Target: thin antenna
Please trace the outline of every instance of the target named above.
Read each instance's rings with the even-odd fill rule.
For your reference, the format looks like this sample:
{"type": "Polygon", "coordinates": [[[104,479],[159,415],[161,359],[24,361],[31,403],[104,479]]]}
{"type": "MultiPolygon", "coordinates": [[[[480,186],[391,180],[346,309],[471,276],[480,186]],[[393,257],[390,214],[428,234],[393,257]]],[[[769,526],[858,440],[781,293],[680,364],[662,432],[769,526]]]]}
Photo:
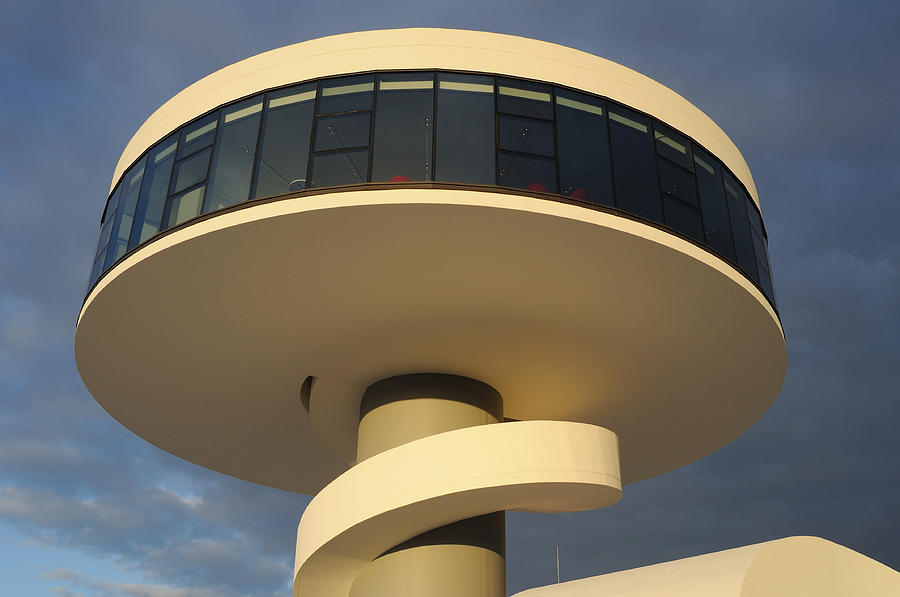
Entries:
{"type": "Polygon", "coordinates": [[[557,579],[557,584],[561,583],[560,582],[560,574],[559,553],[559,547],[557,543],[556,548],[556,557],[557,579]]]}

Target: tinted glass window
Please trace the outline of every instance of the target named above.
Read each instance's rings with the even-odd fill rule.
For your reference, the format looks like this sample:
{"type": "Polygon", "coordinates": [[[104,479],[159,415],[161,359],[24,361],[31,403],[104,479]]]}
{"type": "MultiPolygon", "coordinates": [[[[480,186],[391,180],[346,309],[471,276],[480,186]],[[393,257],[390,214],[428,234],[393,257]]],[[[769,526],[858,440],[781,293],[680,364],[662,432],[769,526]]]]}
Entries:
{"type": "Polygon", "coordinates": [[[366,182],[368,171],[368,149],[351,151],[326,153],[313,156],[311,163],[311,174],[310,187],[321,187],[336,186],[366,182]]]}
{"type": "Polygon", "coordinates": [[[645,117],[616,105],[610,104],[609,109],[610,133],[616,202],[616,206],[626,212],[658,222],[663,222],[656,168],[655,149],[650,133],[650,120],[645,117]]]}
{"type": "Polygon", "coordinates": [[[760,238],[764,238],[764,234],[762,220],[759,212],[751,198],[745,192],[744,194],[747,199],[746,207],[751,228],[760,238]]]}
{"type": "Polygon", "coordinates": [[[379,79],[375,116],[374,144],[372,164],[372,181],[388,181],[399,182],[429,180],[432,174],[434,83],[433,73],[382,74],[379,79]]]}
{"type": "Polygon", "coordinates": [[[123,179],[123,191],[118,210],[118,221],[117,242],[121,243],[127,247],[134,223],[137,206],[141,191],[145,168],[146,158],[144,158],[131,169],[123,179]]]}
{"type": "Polygon", "coordinates": [[[703,242],[703,228],[699,210],[671,196],[664,197],[664,207],[666,222],[667,226],[699,242],[703,242]]]}
{"type": "Polygon", "coordinates": [[[747,197],[748,201],[746,206],[751,227],[751,228],[761,236],[763,236],[763,230],[761,217],[752,200],[749,196],[745,194],[747,197]]]}
{"type": "Polygon", "coordinates": [[[317,117],[314,151],[355,148],[368,146],[371,116],[371,112],[357,112],[351,113],[317,117]]]}
{"type": "Polygon", "coordinates": [[[142,159],[124,174],[121,184],[122,190],[110,240],[105,266],[108,267],[122,256],[127,250],[128,241],[130,236],[143,176],[145,159],[142,159]]]}
{"type": "Polygon", "coordinates": [[[318,114],[326,114],[359,110],[367,110],[372,108],[374,84],[374,75],[364,75],[362,76],[344,77],[322,81],[318,107],[318,114]]]}
{"type": "Polygon", "coordinates": [[[660,187],[664,196],[671,196],[691,205],[699,210],[699,202],[696,189],[694,175],[679,166],[672,163],[662,158],[659,163],[660,187]]]}
{"type": "Polygon", "coordinates": [[[499,112],[546,119],[553,119],[553,107],[551,101],[551,86],[522,81],[498,78],[498,93],[497,108],[499,112]]]}
{"type": "Polygon", "coordinates": [[[123,242],[121,245],[116,241],[116,237],[111,237],[110,241],[107,245],[105,259],[103,269],[106,270],[110,268],[114,262],[126,252],[126,246],[123,242]]]}
{"type": "Polygon", "coordinates": [[[662,192],[665,220],[666,225],[700,242],[704,241],[704,233],[694,177],[691,173],[665,159],[659,159],[660,186],[662,192]]]}
{"type": "Polygon", "coordinates": [[[552,157],[554,156],[553,122],[506,115],[499,115],[499,137],[500,149],[542,155],[552,157]]]}
{"type": "Polygon", "coordinates": [[[108,252],[109,242],[116,220],[117,207],[125,184],[121,181],[108,201],[108,206],[106,215],[106,219],[101,228],[96,257],[102,264],[104,271],[106,268],[106,257],[108,252]]]}
{"type": "Polygon", "coordinates": [[[178,149],[178,158],[186,156],[212,144],[215,139],[215,134],[219,116],[218,111],[184,127],[181,132],[181,143],[178,149]]]}
{"type": "Polygon", "coordinates": [[[557,89],[556,93],[560,183],[561,194],[603,205],[613,205],[612,192],[612,182],[606,119],[603,101],[592,97],[557,89]]]}
{"type": "Polygon", "coordinates": [[[766,252],[765,241],[762,230],[761,220],[759,215],[752,202],[748,197],[746,204],[746,208],[751,228],[751,235],[754,247],[754,253],[758,262],[759,262],[768,270],[768,262],[766,252]]]}
{"type": "Polygon", "coordinates": [[[260,155],[257,162],[256,187],[252,197],[265,197],[304,190],[307,185],[307,166],[316,89],[316,84],[312,83],[287,89],[269,94],[263,134],[260,145],[260,155]]]}
{"type": "Polygon", "coordinates": [[[88,289],[94,285],[98,279],[103,270],[104,260],[105,255],[98,255],[95,259],[92,268],[88,284],[88,289]]]}
{"type": "Polygon", "coordinates": [[[751,233],[758,272],[760,279],[760,284],[768,298],[774,302],[774,293],[772,288],[770,267],[767,249],[767,243],[764,235],[761,217],[752,200],[747,196],[746,208],[750,223],[751,233]]]}
{"type": "Polygon", "coordinates": [[[166,228],[170,228],[197,216],[200,215],[205,187],[200,186],[170,198],[169,203],[169,208],[166,228]]]}
{"type": "Polygon", "coordinates": [[[206,179],[212,149],[208,148],[175,163],[171,186],[170,193],[174,194],[199,183],[206,179]]]}
{"type": "Polygon", "coordinates": [[[694,146],[693,157],[704,225],[705,242],[721,255],[736,263],[736,257],[732,237],[730,220],[726,203],[721,167],[716,159],[694,146]]]}
{"type": "Polygon", "coordinates": [[[767,270],[761,268],[759,269],[760,279],[760,284],[766,297],[774,304],[776,302],[775,297],[774,290],[771,278],[771,273],[767,270]]]}
{"type": "Polygon", "coordinates": [[[186,125],[149,149],[143,159],[124,174],[106,203],[90,278],[91,284],[122,255],[165,229],[197,217],[256,197],[270,197],[315,188],[359,184],[372,180],[382,182],[438,181],[502,186],[561,195],[609,207],[666,225],[735,263],[775,303],[762,218],[743,186],[725,169],[720,161],[665,124],[610,101],[549,85],[500,77],[424,71],[345,76],[279,89],[225,107],[186,125]]]}
{"type": "Polygon", "coordinates": [[[657,121],[654,121],[654,134],[656,141],[656,147],[659,155],[666,158],[688,170],[693,172],[694,168],[691,153],[691,145],[687,139],[657,121]]]}
{"type": "Polygon", "coordinates": [[[521,188],[539,192],[558,193],[556,177],[556,162],[552,159],[529,156],[504,152],[499,152],[499,163],[498,184],[502,186],[521,188]]]}
{"type": "Polygon", "coordinates": [[[222,116],[203,209],[204,213],[224,208],[248,200],[262,108],[262,96],[258,96],[222,110],[222,116]]]}
{"type": "Polygon", "coordinates": [[[101,223],[108,221],[111,218],[117,207],[119,196],[118,192],[113,192],[109,196],[101,218],[101,223]]]}
{"type": "Polygon", "coordinates": [[[115,213],[114,211],[101,228],[97,254],[104,253],[104,254],[109,241],[115,220],[115,213]]]}
{"type": "Polygon", "coordinates": [[[437,114],[435,176],[436,180],[490,185],[495,184],[495,121],[493,77],[450,74],[439,74],[438,107],[437,114]]]}
{"type": "Polygon", "coordinates": [[[130,249],[147,240],[160,231],[162,224],[162,218],[169,181],[174,161],[178,135],[172,135],[149,152],[145,168],[144,180],[135,215],[135,221],[128,244],[130,249]]]}
{"type": "Polygon", "coordinates": [[[737,263],[754,281],[759,282],[753,245],[751,237],[749,221],[747,214],[743,190],[735,179],[726,171],[724,175],[724,181],[737,258],[737,263]]]}

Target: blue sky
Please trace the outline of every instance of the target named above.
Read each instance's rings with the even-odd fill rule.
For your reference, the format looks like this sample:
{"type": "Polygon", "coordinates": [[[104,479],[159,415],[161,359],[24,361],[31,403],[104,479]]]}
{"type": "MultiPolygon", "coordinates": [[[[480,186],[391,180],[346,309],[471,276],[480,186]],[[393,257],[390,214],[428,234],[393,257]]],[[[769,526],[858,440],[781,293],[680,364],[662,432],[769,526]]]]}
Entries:
{"type": "Polygon", "coordinates": [[[181,89],[218,68],[262,51],[325,35],[364,29],[435,26],[488,30],[560,43],[612,59],[666,84],[710,115],[736,141],[754,174],[767,224],[776,287],[789,350],[789,373],[781,395],[761,421],[737,441],[695,464],[626,488],[621,503],[599,512],[561,515],[509,514],[508,531],[510,591],[555,582],[555,545],[560,545],[562,578],[571,579],[797,534],[821,535],[900,569],[900,395],[900,235],[900,143],[900,52],[896,40],[900,11],[893,2],[514,2],[186,2],[7,2],[0,25],[0,139],[0,456],[0,572],[7,594],[100,597],[288,596],[296,523],[309,498],[253,485],[201,469],[158,450],[119,426],[90,398],[74,366],[72,339],[112,170],[128,139],[151,112],[181,89]]]}

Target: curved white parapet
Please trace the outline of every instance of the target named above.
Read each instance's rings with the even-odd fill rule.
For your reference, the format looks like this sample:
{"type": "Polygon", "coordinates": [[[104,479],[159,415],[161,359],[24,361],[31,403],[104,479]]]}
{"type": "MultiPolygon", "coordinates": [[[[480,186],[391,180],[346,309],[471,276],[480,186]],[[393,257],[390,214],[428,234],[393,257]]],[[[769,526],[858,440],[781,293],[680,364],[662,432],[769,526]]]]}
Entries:
{"type": "Polygon", "coordinates": [[[895,597],[900,595],[900,573],[855,551],[817,537],[802,536],[787,538],[614,573],[531,589],[518,593],[513,597],[895,597]]]}
{"type": "Polygon", "coordinates": [[[543,41],[496,33],[436,28],[410,28],[358,32],[324,37],[268,51],[225,67],[207,76],[180,92],[153,113],[130,140],[117,164],[110,191],[125,170],[146,149],[185,123],[224,104],[271,88],[324,77],[380,70],[445,70],[491,73],[557,84],[607,97],[657,118],[699,142],[725,163],[747,188],[755,203],[759,205],[758,194],[748,166],[734,143],[706,114],[669,88],[622,65],[578,50],[543,41]]]}
{"type": "Polygon", "coordinates": [[[610,430],[590,424],[554,421],[523,421],[464,428],[417,440],[381,453],[357,464],[322,490],[307,507],[299,526],[295,566],[294,597],[346,597],[355,578],[366,564],[394,546],[431,529],[463,519],[501,510],[525,510],[545,512],[566,512],[601,508],[615,503],[621,496],[617,435],[610,430]]]}

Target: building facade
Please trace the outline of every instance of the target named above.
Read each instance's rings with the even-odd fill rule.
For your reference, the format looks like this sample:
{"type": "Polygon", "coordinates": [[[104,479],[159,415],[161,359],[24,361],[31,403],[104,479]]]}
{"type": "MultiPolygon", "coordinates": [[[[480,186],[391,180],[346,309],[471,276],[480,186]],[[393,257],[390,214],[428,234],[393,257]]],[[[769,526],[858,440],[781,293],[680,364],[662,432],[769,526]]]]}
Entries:
{"type": "Polygon", "coordinates": [[[604,507],[620,499],[622,485],[672,470],[714,451],[746,430],[772,403],[784,379],[786,359],[758,195],[747,165],[732,142],[707,116],[671,90],[623,66],[568,48],[518,37],[467,31],[413,29],[340,35],[281,48],[226,67],[185,89],[150,116],[127,145],[114,174],[76,335],[76,360],[86,385],[109,413],[143,438],[192,462],[257,483],[316,495],[299,524],[294,595],[505,595],[504,510],[573,511],[604,507]]]}

